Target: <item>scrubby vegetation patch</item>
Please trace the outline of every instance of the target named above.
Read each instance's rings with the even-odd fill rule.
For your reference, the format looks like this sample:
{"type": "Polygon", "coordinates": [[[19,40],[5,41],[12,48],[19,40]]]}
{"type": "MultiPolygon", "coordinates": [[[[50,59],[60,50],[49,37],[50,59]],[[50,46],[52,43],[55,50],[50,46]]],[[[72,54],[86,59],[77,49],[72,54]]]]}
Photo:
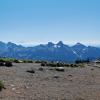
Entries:
{"type": "Polygon", "coordinates": [[[2,89],[6,89],[4,85],[4,82],[0,80],[0,91],[2,91],[2,89]]]}

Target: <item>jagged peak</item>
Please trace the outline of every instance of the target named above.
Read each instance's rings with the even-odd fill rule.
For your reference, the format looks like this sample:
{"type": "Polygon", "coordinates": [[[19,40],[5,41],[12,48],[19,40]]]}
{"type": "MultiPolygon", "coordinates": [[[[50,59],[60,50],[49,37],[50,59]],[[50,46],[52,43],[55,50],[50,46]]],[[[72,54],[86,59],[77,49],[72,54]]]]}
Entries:
{"type": "Polygon", "coordinates": [[[78,42],[77,41],[76,45],[84,45],[82,43],[78,42]]]}
{"type": "Polygon", "coordinates": [[[64,45],[62,41],[60,41],[56,44],[59,45],[61,45],[59,46],[64,45]]]}
{"type": "Polygon", "coordinates": [[[12,45],[17,46],[15,43],[9,42],[8,41],[7,45],[12,45]]]}
{"type": "Polygon", "coordinates": [[[4,42],[0,41],[0,44],[6,44],[4,42]]]}
{"type": "Polygon", "coordinates": [[[47,45],[50,46],[54,46],[54,43],[50,42],[49,41],[47,45]]]}
{"type": "Polygon", "coordinates": [[[77,46],[86,47],[84,44],[77,42],[74,46],[74,47],[77,46]]]}

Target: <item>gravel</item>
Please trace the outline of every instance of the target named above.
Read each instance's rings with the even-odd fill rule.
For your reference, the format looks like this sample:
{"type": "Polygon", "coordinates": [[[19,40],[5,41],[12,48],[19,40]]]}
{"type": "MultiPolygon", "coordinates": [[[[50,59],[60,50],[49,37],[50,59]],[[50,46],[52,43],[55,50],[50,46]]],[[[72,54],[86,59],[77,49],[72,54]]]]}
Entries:
{"type": "MultiPolygon", "coordinates": [[[[86,67],[82,68],[70,68],[65,67],[65,71],[63,72],[61,72],[54,70],[55,68],[51,70],[49,69],[52,67],[43,67],[43,71],[40,71],[39,68],[41,68],[40,64],[30,63],[16,63],[12,64],[15,66],[11,67],[3,67],[5,66],[0,67],[0,80],[3,80],[5,83],[5,87],[7,88],[0,92],[0,100],[99,100],[100,96],[100,68],[86,65],[86,67]],[[26,71],[32,69],[36,70],[35,71],[35,73],[29,73],[26,71]]],[[[99,64],[98,66],[100,66],[99,64]]]]}

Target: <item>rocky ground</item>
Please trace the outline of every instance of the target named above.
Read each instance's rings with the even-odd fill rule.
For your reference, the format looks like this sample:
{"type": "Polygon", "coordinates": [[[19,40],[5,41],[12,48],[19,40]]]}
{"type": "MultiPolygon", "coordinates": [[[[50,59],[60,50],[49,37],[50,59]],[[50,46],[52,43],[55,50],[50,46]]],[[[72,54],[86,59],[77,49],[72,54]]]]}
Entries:
{"type": "Polygon", "coordinates": [[[43,71],[37,70],[41,67],[40,64],[30,63],[21,63],[15,64],[16,63],[12,64],[15,66],[11,67],[0,67],[0,80],[4,80],[6,89],[3,89],[0,93],[0,100],[100,100],[100,70],[99,65],[90,64],[88,65],[86,64],[84,68],[65,68],[65,72],[59,72],[55,70],[54,70],[50,67],[43,67],[44,69],[43,71]],[[35,71],[35,73],[29,73],[25,71],[29,70],[31,70],[29,69],[34,69],[35,71]]]}

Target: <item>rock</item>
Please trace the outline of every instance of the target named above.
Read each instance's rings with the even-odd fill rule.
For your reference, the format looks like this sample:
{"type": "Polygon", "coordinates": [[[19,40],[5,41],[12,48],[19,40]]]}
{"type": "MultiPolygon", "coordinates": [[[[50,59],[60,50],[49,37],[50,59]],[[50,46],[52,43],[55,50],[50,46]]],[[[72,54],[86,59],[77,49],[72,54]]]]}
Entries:
{"type": "Polygon", "coordinates": [[[64,67],[57,67],[55,68],[57,72],[58,71],[64,72],[65,71],[64,67]]]}
{"type": "Polygon", "coordinates": [[[72,75],[70,73],[68,76],[72,77],[72,75]]]}
{"type": "Polygon", "coordinates": [[[27,89],[29,89],[29,87],[27,86],[24,87],[27,89]]]}
{"type": "Polygon", "coordinates": [[[54,78],[61,78],[57,75],[54,75],[53,79],[54,78]]]}
{"type": "Polygon", "coordinates": [[[32,67],[30,70],[27,70],[28,73],[35,73],[35,71],[32,67]]]}
{"type": "Polygon", "coordinates": [[[16,91],[16,94],[20,94],[22,93],[18,91],[17,93],[16,91]]]}
{"type": "Polygon", "coordinates": [[[91,70],[94,70],[92,67],[91,70]]]}
{"type": "Polygon", "coordinates": [[[44,70],[44,69],[42,67],[37,70],[42,71],[44,70]]]}
{"type": "Polygon", "coordinates": [[[9,86],[13,87],[16,86],[12,84],[9,86]]]}
{"type": "Polygon", "coordinates": [[[12,91],[17,90],[14,88],[12,88],[12,91]]]}

